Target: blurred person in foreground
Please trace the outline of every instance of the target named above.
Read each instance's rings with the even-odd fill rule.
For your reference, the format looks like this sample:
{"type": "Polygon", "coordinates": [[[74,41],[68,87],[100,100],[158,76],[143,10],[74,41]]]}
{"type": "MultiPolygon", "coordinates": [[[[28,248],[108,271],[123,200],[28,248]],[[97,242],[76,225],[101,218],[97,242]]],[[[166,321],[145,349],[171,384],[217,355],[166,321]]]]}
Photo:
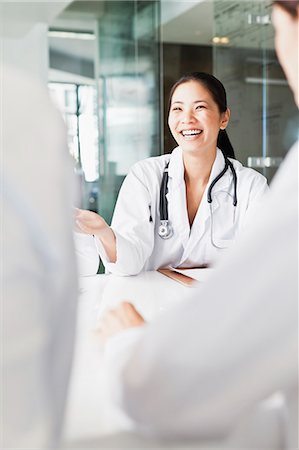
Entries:
{"type": "Polygon", "coordinates": [[[0,80],[1,122],[1,188],[0,193],[1,215],[1,401],[1,449],[32,449],[57,448],[61,430],[72,356],[76,306],[76,269],[73,264],[74,258],[72,235],[72,171],[67,149],[65,128],[61,117],[51,104],[46,89],[17,69],[4,64],[1,68],[0,80]]]}
{"type": "MultiPolygon", "coordinates": [[[[215,276],[200,289],[192,291],[190,299],[150,324],[146,323],[130,303],[123,303],[104,317],[101,326],[102,339],[106,344],[106,361],[112,398],[132,420],[136,430],[150,436],[160,436],[173,439],[197,439],[226,438],[233,435],[236,428],[244,428],[236,445],[232,438],[229,448],[263,448],[298,449],[298,182],[298,141],[290,150],[272,184],[270,193],[265,199],[258,217],[224,261],[219,263],[215,276]],[[275,422],[265,415],[265,422],[255,419],[255,426],[249,429],[264,402],[279,391],[280,401],[275,422]]],[[[273,5],[272,19],[276,34],[275,43],[278,56],[298,106],[298,47],[299,1],[276,1],[273,5]]]]}

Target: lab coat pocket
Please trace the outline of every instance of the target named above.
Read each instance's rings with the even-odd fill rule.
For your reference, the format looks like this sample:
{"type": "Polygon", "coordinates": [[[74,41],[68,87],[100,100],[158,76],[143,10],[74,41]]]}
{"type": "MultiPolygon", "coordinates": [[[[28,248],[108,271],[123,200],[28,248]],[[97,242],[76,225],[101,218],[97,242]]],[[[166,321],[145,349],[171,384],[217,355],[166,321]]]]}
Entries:
{"type": "Polygon", "coordinates": [[[217,196],[217,202],[214,203],[215,207],[211,206],[211,237],[212,243],[215,247],[220,248],[226,248],[230,247],[236,236],[236,222],[235,218],[236,214],[236,208],[232,202],[232,197],[227,193],[219,192],[217,196]]]}
{"type": "Polygon", "coordinates": [[[218,239],[214,237],[212,237],[212,242],[214,246],[215,247],[219,249],[225,249],[230,247],[234,241],[234,239],[218,239]]]}

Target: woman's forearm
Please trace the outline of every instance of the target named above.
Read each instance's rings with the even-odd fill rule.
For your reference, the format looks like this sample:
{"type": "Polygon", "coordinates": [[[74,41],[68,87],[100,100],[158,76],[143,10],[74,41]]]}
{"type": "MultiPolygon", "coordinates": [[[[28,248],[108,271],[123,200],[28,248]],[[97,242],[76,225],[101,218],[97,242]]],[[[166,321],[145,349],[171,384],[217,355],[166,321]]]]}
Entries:
{"type": "Polygon", "coordinates": [[[104,248],[108,258],[111,263],[115,263],[116,261],[116,238],[114,233],[112,229],[107,225],[107,226],[103,228],[94,235],[101,241],[101,242],[104,248]]]}

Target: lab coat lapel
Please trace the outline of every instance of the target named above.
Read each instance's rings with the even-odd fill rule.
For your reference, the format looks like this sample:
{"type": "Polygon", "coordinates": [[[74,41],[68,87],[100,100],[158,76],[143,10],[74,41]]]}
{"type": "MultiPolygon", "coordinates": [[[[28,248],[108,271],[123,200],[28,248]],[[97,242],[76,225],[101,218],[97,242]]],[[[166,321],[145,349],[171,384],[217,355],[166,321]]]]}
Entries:
{"type": "Polygon", "coordinates": [[[209,187],[213,181],[223,169],[225,165],[224,157],[221,151],[217,148],[216,157],[211,172],[208,183],[206,188],[200,205],[197,212],[191,229],[190,238],[187,246],[186,246],[182,261],[186,259],[205,232],[207,227],[210,227],[210,206],[212,209],[213,213],[221,206],[215,194],[219,191],[224,190],[228,190],[230,181],[229,169],[214,186],[212,192],[212,204],[210,205],[207,200],[207,195],[209,187]]]}
{"type": "Polygon", "coordinates": [[[169,217],[174,227],[174,232],[180,239],[184,248],[187,246],[190,234],[190,230],[186,200],[186,190],[184,178],[184,168],[181,148],[177,146],[173,151],[171,155],[168,174],[169,176],[169,189],[167,194],[167,198],[169,206],[169,217]]]}

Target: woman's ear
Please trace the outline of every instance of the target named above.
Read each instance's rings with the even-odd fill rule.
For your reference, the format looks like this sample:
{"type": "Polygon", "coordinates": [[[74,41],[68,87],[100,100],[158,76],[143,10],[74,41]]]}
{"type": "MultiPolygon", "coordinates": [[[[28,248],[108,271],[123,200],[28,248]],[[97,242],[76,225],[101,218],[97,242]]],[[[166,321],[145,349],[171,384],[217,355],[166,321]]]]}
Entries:
{"type": "Polygon", "coordinates": [[[223,113],[222,114],[220,126],[220,129],[224,130],[227,126],[229,122],[230,114],[230,110],[228,107],[227,110],[223,113]]]}

